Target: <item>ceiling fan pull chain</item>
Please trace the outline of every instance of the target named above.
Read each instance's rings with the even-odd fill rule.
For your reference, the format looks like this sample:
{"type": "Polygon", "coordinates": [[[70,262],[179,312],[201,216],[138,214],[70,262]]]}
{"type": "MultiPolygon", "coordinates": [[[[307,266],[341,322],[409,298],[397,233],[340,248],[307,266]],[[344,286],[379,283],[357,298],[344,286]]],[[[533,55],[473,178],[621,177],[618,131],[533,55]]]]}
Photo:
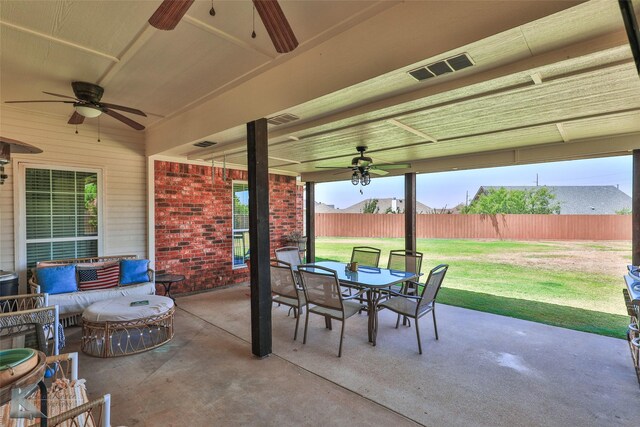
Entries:
{"type": "Polygon", "coordinates": [[[213,0],[212,0],[211,4],[211,8],[209,12],[210,16],[215,16],[216,14],[213,3],[213,0]]]}
{"type": "Polygon", "coordinates": [[[76,123],[75,126],[75,134],[76,134],[80,133],[78,131],[78,127],[76,123]]]}
{"type": "Polygon", "coordinates": [[[101,142],[100,135],[100,117],[98,117],[98,135],[97,142],[101,142]]]}
{"type": "Polygon", "coordinates": [[[251,36],[254,40],[256,38],[255,25],[255,6],[253,6],[252,13],[252,31],[251,36]]]}

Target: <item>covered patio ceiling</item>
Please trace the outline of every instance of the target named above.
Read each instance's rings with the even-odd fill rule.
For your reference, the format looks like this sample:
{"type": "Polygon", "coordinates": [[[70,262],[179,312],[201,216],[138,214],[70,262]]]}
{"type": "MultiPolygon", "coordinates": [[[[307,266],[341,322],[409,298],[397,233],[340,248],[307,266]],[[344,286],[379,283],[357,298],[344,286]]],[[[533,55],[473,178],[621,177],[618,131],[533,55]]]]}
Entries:
{"type": "MultiPolygon", "coordinates": [[[[246,122],[287,113],[296,117],[289,123],[269,126],[270,168],[276,172],[295,175],[314,182],[348,179],[349,175],[316,167],[351,163],[357,145],[366,145],[377,163],[410,162],[411,169],[393,171],[390,175],[625,154],[637,146],[640,133],[640,85],[618,5],[610,0],[582,1],[496,1],[444,2],[344,1],[327,3],[322,1],[280,2],[301,44],[293,53],[277,55],[260,21],[256,20],[257,39],[251,39],[251,2],[215,1],[216,17],[209,16],[210,1],[197,1],[174,31],[164,32],[149,26],[147,20],[161,1],[137,2],[2,2],[0,25],[2,40],[1,100],[46,99],[41,90],[70,94],[70,81],[84,80],[105,86],[105,101],[140,108],[150,114],[144,121],[148,155],[159,155],[185,161],[226,161],[228,166],[246,166],[246,122]],[[408,71],[465,53],[474,65],[422,81],[415,80],[408,71]],[[205,150],[192,145],[206,139],[217,144],[205,150]]],[[[22,108],[57,114],[65,121],[71,115],[70,106],[48,104],[17,104],[22,108]]],[[[103,120],[102,126],[119,126],[119,122],[103,120]]],[[[635,11],[640,10],[640,0],[633,0],[635,11]]]]}

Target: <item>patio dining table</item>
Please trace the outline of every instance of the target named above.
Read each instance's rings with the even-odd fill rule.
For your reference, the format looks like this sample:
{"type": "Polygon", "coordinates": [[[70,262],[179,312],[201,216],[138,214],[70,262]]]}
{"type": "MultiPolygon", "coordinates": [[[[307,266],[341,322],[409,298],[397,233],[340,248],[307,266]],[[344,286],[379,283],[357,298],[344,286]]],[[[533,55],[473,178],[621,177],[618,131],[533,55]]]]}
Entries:
{"type": "Polygon", "coordinates": [[[350,271],[345,263],[330,261],[323,261],[312,264],[331,269],[336,271],[340,283],[346,285],[356,288],[366,290],[366,294],[368,313],[368,338],[372,345],[376,346],[377,324],[377,316],[375,315],[378,303],[382,296],[382,290],[387,289],[392,286],[410,280],[415,280],[419,277],[416,273],[365,266],[359,266],[358,271],[354,272],[350,271]]]}

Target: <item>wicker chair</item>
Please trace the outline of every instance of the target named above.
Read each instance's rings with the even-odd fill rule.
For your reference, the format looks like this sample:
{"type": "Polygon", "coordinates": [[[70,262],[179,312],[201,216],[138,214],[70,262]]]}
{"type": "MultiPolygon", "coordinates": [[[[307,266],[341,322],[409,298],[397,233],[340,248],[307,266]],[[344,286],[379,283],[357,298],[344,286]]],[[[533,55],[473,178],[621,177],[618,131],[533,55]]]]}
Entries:
{"type": "Polygon", "coordinates": [[[46,355],[58,355],[60,346],[62,329],[59,324],[58,306],[47,306],[47,294],[29,294],[16,296],[0,297],[0,348],[22,347],[27,346],[41,351],[46,355]]]}
{"type": "MultiPolygon", "coordinates": [[[[0,298],[0,342],[3,347],[31,347],[46,355],[46,374],[48,410],[47,426],[77,426],[81,427],[98,426],[110,427],[110,395],[107,394],[89,402],[83,381],[78,381],[78,353],[58,355],[58,342],[59,323],[57,306],[46,307],[47,299],[45,294],[30,294],[0,298]]],[[[26,419],[10,418],[10,402],[0,407],[0,419],[7,420],[6,426],[23,426],[26,419]]],[[[41,399],[39,390],[28,398],[33,402],[37,402],[41,399]]],[[[34,403],[35,408],[40,406],[34,403]]]]}
{"type": "Polygon", "coordinates": [[[299,320],[303,307],[306,303],[304,292],[302,288],[298,286],[291,264],[284,261],[280,261],[273,259],[270,268],[271,276],[271,289],[273,294],[272,301],[279,304],[291,307],[296,321],[294,336],[295,341],[297,338],[299,320]]]}
{"type": "MultiPolygon", "coordinates": [[[[361,310],[362,305],[355,301],[349,301],[361,296],[363,291],[348,297],[342,295],[336,271],[326,268],[309,264],[311,265],[301,265],[298,267],[305,296],[307,305],[303,343],[306,343],[308,326],[309,314],[312,313],[320,315],[328,319],[335,319],[342,322],[338,357],[341,357],[343,342],[345,324],[345,320],[357,313],[361,310]]],[[[330,321],[326,324],[330,328],[330,321]]]]}
{"type": "Polygon", "coordinates": [[[431,270],[424,286],[415,282],[416,289],[423,288],[419,295],[411,295],[389,291],[392,297],[378,305],[379,309],[387,308],[397,314],[396,329],[398,328],[401,316],[415,319],[415,325],[418,343],[419,353],[422,354],[418,319],[430,312],[432,313],[436,340],[438,339],[437,327],[435,313],[435,308],[436,298],[445,276],[448,269],[448,265],[442,264],[431,270]]]}

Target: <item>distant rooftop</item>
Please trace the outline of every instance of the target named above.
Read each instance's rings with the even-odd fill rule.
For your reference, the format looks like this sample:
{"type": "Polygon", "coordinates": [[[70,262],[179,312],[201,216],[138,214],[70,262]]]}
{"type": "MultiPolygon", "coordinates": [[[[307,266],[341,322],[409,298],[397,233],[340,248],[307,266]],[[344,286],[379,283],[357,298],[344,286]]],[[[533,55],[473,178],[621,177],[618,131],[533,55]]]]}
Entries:
{"type": "MultiPolygon", "coordinates": [[[[632,205],[632,198],[612,184],[607,186],[545,186],[548,190],[556,196],[555,201],[560,204],[560,214],[589,214],[600,215],[613,214],[624,209],[631,209],[632,205]]],[[[477,192],[474,198],[475,199],[482,193],[491,189],[495,189],[504,188],[508,190],[520,190],[535,191],[543,186],[481,186],[477,192]]]]}

